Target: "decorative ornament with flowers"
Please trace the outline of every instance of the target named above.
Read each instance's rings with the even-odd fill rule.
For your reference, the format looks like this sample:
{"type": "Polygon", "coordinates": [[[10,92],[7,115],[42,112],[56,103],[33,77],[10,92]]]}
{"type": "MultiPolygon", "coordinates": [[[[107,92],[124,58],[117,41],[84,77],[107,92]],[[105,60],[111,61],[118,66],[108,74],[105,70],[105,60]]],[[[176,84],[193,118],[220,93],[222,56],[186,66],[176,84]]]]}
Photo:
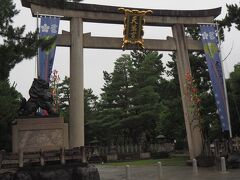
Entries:
{"type": "Polygon", "coordinates": [[[59,75],[57,70],[53,70],[52,74],[50,78],[50,82],[51,90],[53,97],[53,104],[55,111],[59,112],[59,105],[58,90],[58,86],[60,79],[59,75]]]}
{"type": "Polygon", "coordinates": [[[196,83],[194,79],[191,74],[192,73],[187,72],[185,75],[186,85],[186,90],[185,95],[189,100],[192,104],[192,107],[191,112],[193,116],[193,121],[196,120],[200,121],[201,124],[200,107],[201,101],[198,89],[197,88],[196,83]]]}

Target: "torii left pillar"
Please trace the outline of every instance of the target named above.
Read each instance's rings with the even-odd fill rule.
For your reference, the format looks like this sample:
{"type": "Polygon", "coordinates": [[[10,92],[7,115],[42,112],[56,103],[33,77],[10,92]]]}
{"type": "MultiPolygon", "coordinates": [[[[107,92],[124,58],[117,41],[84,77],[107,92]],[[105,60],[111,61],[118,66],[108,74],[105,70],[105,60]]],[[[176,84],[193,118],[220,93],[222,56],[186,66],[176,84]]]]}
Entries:
{"type": "Polygon", "coordinates": [[[71,42],[70,57],[70,113],[69,126],[70,144],[70,148],[84,146],[84,86],[83,84],[84,80],[83,53],[83,23],[82,18],[76,17],[72,17],[70,23],[71,42]]]}

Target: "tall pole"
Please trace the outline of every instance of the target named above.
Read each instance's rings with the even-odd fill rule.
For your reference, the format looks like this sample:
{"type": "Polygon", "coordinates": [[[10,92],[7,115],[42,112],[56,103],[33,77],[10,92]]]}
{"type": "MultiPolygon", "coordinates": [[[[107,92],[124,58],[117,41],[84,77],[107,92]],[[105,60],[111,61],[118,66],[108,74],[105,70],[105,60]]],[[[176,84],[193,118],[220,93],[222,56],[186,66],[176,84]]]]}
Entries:
{"type": "MultiPolygon", "coordinates": [[[[37,50],[37,53],[35,65],[35,74],[38,79],[39,76],[39,72],[40,74],[39,69],[39,47],[37,50]]],[[[39,26],[39,14],[37,11],[37,19],[36,23],[37,27],[37,34],[38,32],[37,36],[37,40],[39,40],[39,35],[40,31],[39,26]]]]}
{"type": "Polygon", "coordinates": [[[219,28],[217,23],[216,22],[217,32],[218,39],[219,45],[219,51],[220,61],[222,62],[221,67],[222,65],[223,81],[224,92],[225,98],[225,102],[227,114],[228,121],[229,131],[229,137],[232,138],[232,131],[230,118],[229,107],[227,92],[225,77],[224,69],[223,64],[222,55],[221,46],[221,42],[219,34],[219,28]]]}
{"type": "Polygon", "coordinates": [[[69,122],[70,142],[70,148],[84,146],[84,96],[83,77],[84,73],[83,72],[84,68],[83,67],[83,23],[82,19],[77,17],[73,17],[70,22],[71,41],[70,58],[70,118],[69,122]]]}

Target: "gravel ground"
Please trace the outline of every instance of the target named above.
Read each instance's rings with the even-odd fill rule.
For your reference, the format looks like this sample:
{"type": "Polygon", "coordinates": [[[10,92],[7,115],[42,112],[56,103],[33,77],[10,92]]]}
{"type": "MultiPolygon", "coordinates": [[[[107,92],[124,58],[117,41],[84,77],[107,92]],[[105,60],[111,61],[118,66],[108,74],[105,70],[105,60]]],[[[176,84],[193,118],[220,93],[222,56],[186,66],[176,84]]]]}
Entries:
{"type": "MultiPolygon", "coordinates": [[[[236,180],[240,180],[240,169],[231,169],[226,172],[228,173],[222,173],[215,168],[199,168],[198,173],[197,175],[193,173],[192,167],[186,166],[163,166],[161,180],[236,180]]],[[[160,179],[158,179],[158,170],[157,172],[158,167],[156,166],[139,166],[137,167],[130,167],[130,178],[129,180],[160,180],[160,179]]],[[[97,165],[100,174],[101,180],[126,180],[126,168],[122,166],[118,167],[114,166],[107,166],[97,165]]]]}

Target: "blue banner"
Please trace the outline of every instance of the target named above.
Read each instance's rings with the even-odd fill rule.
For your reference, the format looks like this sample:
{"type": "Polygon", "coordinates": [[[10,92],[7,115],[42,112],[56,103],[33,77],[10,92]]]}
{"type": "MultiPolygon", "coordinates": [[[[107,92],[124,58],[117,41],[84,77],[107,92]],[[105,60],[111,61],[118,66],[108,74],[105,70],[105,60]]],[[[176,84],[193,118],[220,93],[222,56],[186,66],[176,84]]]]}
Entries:
{"type": "Polygon", "coordinates": [[[226,97],[225,96],[223,80],[224,79],[222,69],[222,65],[220,57],[220,53],[217,45],[218,43],[217,33],[214,25],[202,25],[201,24],[200,29],[202,36],[202,41],[207,62],[209,72],[212,85],[214,94],[215,94],[215,98],[218,111],[221,123],[222,131],[228,131],[229,127],[227,111],[226,97]]]}
{"type": "MultiPolygon", "coordinates": [[[[54,43],[49,50],[42,50],[42,48],[39,49],[39,73],[40,79],[43,79],[49,82],[51,73],[52,73],[52,69],[54,60],[56,45],[55,43],[54,43]]],[[[57,35],[58,33],[59,24],[60,18],[56,17],[41,17],[40,32],[39,37],[41,38],[39,39],[43,39],[47,40],[57,35]]]]}

